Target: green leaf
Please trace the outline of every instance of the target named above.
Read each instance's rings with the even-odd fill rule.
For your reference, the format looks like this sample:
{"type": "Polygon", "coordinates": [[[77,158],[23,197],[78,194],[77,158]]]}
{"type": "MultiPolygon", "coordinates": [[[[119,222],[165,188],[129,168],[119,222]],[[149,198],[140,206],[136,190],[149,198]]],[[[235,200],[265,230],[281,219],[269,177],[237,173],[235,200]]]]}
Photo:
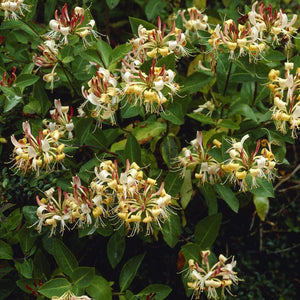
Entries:
{"type": "Polygon", "coordinates": [[[125,146],[124,157],[125,159],[129,159],[130,164],[131,163],[136,162],[139,166],[141,162],[141,151],[140,146],[136,138],[131,134],[129,134],[127,138],[127,141],[125,146]]]}
{"type": "Polygon", "coordinates": [[[46,0],[45,4],[44,5],[44,19],[45,23],[48,23],[53,17],[55,10],[57,2],[57,0],[46,0]]]}
{"type": "Polygon", "coordinates": [[[134,135],[138,142],[143,143],[153,138],[161,135],[167,130],[167,126],[166,123],[155,122],[149,121],[147,121],[140,124],[136,127],[133,129],[132,134],[134,135]]]}
{"type": "Polygon", "coordinates": [[[222,119],[222,121],[221,119],[219,123],[218,121],[218,126],[219,126],[231,129],[238,129],[240,128],[239,125],[232,121],[233,120],[227,119],[222,119]]]}
{"type": "Polygon", "coordinates": [[[152,20],[161,14],[162,11],[167,7],[167,3],[163,1],[159,0],[150,0],[147,4],[145,8],[145,13],[147,17],[148,20],[152,20]]]}
{"type": "Polygon", "coordinates": [[[13,259],[13,251],[11,246],[7,243],[1,240],[0,241],[0,259],[4,259],[11,260],[13,259]]]}
{"type": "Polygon", "coordinates": [[[214,187],[215,190],[219,195],[229,206],[233,211],[237,213],[239,208],[239,202],[238,200],[232,191],[231,188],[225,185],[219,184],[215,184],[214,187]]]}
{"type": "Polygon", "coordinates": [[[130,52],[132,49],[132,45],[130,44],[121,44],[114,48],[111,53],[110,63],[112,64],[119,61],[124,58],[126,54],[130,52]]]}
{"type": "Polygon", "coordinates": [[[180,171],[176,172],[169,172],[166,177],[164,182],[165,184],[165,186],[164,186],[167,193],[174,197],[178,194],[181,188],[183,181],[183,179],[180,171]]]}
{"type": "Polygon", "coordinates": [[[203,219],[199,221],[195,227],[194,235],[195,237],[195,242],[200,246],[201,250],[205,250],[211,247],[218,235],[218,233],[221,223],[222,219],[222,215],[223,214],[219,213],[214,215],[208,216],[203,219]]]}
{"type": "Polygon", "coordinates": [[[205,183],[204,185],[200,187],[200,190],[205,199],[206,204],[208,207],[208,215],[213,215],[217,213],[218,211],[218,204],[216,194],[211,184],[205,183]]]}
{"type": "Polygon", "coordinates": [[[44,83],[41,79],[34,84],[33,91],[33,98],[38,100],[41,108],[40,110],[43,117],[48,113],[48,111],[52,104],[51,103],[48,98],[47,94],[45,91],[44,83]]]}
{"type": "Polygon", "coordinates": [[[87,137],[85,141],[86,144],[90,145],[104,149],[106,149],[106,144],[107,144],[105,135],[104,135],[102,130],[101,129],[97,127],[96,130],[93,131],[93,134],[91,134],[87,135],[87,137]]]}
{"type": "Polygon", "coordinates": [[[248,118],[257,122],[257,118],[251,107],[249,105],[242,103],[235,103],[234,105],[230,106],[229,112],[229,116],[236,114],[240,114],[248,118]]]}
{"type": "Polygon", "coordinates": [[[73,254],[62,241],[58,239],[54,239],[53,242],[53,255],[57,263],[60,268],[66,275],[71,276],[74,270],[78,267],[78,263],[74,255],[73,254]]]}
{"type": "Polygon", "coordinates": [[[30,86],[37,82],[39,80],[39,76],[32,74],[22,74],[18,76],[15,82],[15,84],[16,86],[22,89],[28,86],[30,86]]]}
{"type": "Polygon", "coordinates": [[[200,251],[203,250],[198,244],[192,243],[188,243],[184,245],[181,248],[182,251],[186,261],[188,262],[189,259],[192,259],[200,263],[201,259],[200,251]]]}
{"type": "Polygon", "coordinates": [[[96,275],[93,279],[91,284],[86,288],[86,290],[89,296],[93,297],[95,299],[99,299],[112,300],[112,293],[111,288],[109,283],[106,279],[101,276],[96,275]]]}
{"type": "Polygon", "coordinates": [[[187,116],[191,118],[196,120],[197,121],[202,123],[203,124],[207,124],[216,125],[216,121],[214,120],[210,117],[202,114],[196,113],[190,113],[192,114],[187,114],[187,116]]]}
{"type": "Polygon", "coordinates": [[[121,0],[106,0],[107,6],[110,8],[108,9],[113,9],[117,6],[120,1],[121,0]]]}
{"type": "MultiPolygon", "coordinates": [[[[172,53],[158,60],[157,64],[156,62],[156,67],[162,67],[164,66],[166,70],[170,69],[175,70],[175,66],[176,58],[174,53],[172,53]]],[[[151,65],[150,65],[148,70],[147,71],[152,67],[152,60],[149,60],[149,64],[151,61],[151,65]]]]}
{"type": "Polygon", "coordinates": [[[184,176],[184,180],[182,186],[181,185],[180,195],[181,205],[183,209],[185,209],[189,203],[192,197],[193,193],[193,189],[191,177],[191,170],[187,169],[184,176]]]}
{"type": "Polygon", "coordinates": [[[266,54],[266,56],[265,54],[266,60],[267,62],[274,61],[279,61],[286,60],[286,57],[281,51],[275,50],[271,48],[269,48],[269,49],[266,54]]]}
{"type": "Polygon", "coordinates": [[[167,135],[169,136],[164,137],[161,143],[160,148],[161,153],[164,160],[168,167],[169,167],[174,163],[175,159],[177,156],[179,151],[179,147],[177,142],[176,140],[176,136],[172,134],[167,135]]]}
{"type": "Polygon", "coordinates": [[[254,195],[253,200],[256,210],[257,213],[259,217],[262,221],[264,221],[267,214],[269,210],[269,199],[266,197],[254,195]]]}
{"type": "Polygon", "coordinates": [[[110,45],[101,39],[100,38],[97,42],[97,49],[100,53],[102,60],[104,64],[103,68],[108,68],[108,67],[110,64],[110,58],[112,53],[112,49],[111,49],[110,45]]]}
{"type": "Polygon", "coordinates": [[[24,113],[33,114],[41,114],[42,112],[42,107],[39,101],[39,100],[32,98],[34,97],[29,97],[29,103],[23,107],[23,111],[24,113]]]}
{"type": "Polygon", "coordinates": [[[37,233],[30,228],[28,228],[28,223],[25,223],[22,228],[18,233],[19,240],[22,251],[25,256],[31,250],[34,245],[35,241],[37,237],[37,233]]]}
{"type": "Polygon", "coordinates": [[[54,278],[56,279],[52,279],[45,283],[39,288],[39,292],[43,295],[49,298],[56,296],[60,297],[61,296],[66,292],[70,290],[72,286],[70,282],[67,279],[63,278],[54,278]]]}
{"type": "Polygon", "coordinates": [[[95,275],[95,269],[90,267],[79,267],[75,269],[74,269],[70,277],[71,277],[72,281],[72,284],[76,285],[79,288],[85,288],[90,285],[95,275]]]}
{"type": "Polygon", "coordinates": [[[102,63],[101,59],[98,54],[94,49],[88,49],[84,51],[82,51],[78,54],[85,60],[94,62],[100,65],[102,65],[102,63]]]}
{"type": "Polygon", "coordinates": [[[85,142],[89,134],[92,135],[91,128],[93,123],[93,119],[91,118],[80,118],[75,124],[74,133],[75,131],[75,138],[77,142],[81,145],[85,144],[85,142]]]}
{"type": "Polygon", "coordinates": [[[138,29],[139,25],[143,25],[147,30],[149,30],[157,28],[157,27],[150,23],[141,19],[133,17],[129,17],[129,20],[133,34],[137,36],[138,36],[138,29]]]}
{"type": "Polygon", "coordinates": [[[146,254],[141,254],[143,255],[140,255],[133,257],[126,262],[122,268],[119,278],[120,291],[122,292],[128,288],[132,282],[140,266],[145,255],[146,254]]]}
{"type": "Polygon", "coordinates": [[[163,237],[166,243],[172,248],[176,245],[180,236],[181,232],[181,224],[179,216],[177,214],[171,213],[168,218],[162,225],[162,227],[161,231],[163,235],[163,237]]]}
{"type": "MultiPolygon", "coordinates": [[[[250,190],[250,191],[253,195],[265,197],[269,197],[274,198],[274,191],[273,184],[266,179],[264,178],[257,178],[256,181],[259,187],[250,190]]],[[[250,180],[249,182],[247,177],[246,180],[249,186],[251,186],[250,180]]]]}
{"type": "Polygon", "coordinates": [[[165,111],[160,113],[161,117],[171,122],[176,125],[182,125],[184,122],[184,117],[182,109],[182,106],[179,104],[173,104],[175,105],[170,105],[165,111]]]}
{"type": "Polygon", "coordinates": [[[148,297],[150,293],[151,294],[155,295],[154,299],[157,300],[161,300],[166,299],[166,297],[170,294],[172,290],[169,286],[161,284],[151,284],[145,288],[136,295],[137,297],[141,297],[141,299],[147,299],[147,295],[148,297]]]}
{"type": "Polygon", "coordinates": [[[22,275],[23,276],[28,279],[32,278],[33,266],[33,260],[31,259],[25,259],[23,263],[20,266],[20,272],[22,275]]]}
{"type": "Polygon", "coordinates": [[[183,92],[191,93],[195,93],[201,90],[204,86],[209,84],[210,82],[214,80],[214,78],[208,74],[197,72],[198,73],[194,73],[190,76],[185,79],[182,83],[183,86],[180,91],[183,92]]]}
{"type": "Polygon", "coordinates": [[[112,268],[115,268],[122,258],[125,250],[125,236],[120,234],[118,230],[117,232],[114,233],[110,238],[107,245],[107,254],[110,265],[111,263],[112,268]]]}

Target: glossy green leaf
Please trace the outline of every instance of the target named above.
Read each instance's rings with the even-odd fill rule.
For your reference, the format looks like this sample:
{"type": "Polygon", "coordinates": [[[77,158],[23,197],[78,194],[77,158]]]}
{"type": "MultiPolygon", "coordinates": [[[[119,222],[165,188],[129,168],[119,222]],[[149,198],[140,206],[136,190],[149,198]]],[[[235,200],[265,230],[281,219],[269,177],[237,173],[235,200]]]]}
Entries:
{"type": "Polygon", "coordinates": [[[136,162],[139,166],[141,162],[141,151],[140,146],[136,138],[131,134],[129,136],[128,134],[127,141],[125,146],[124,157],[125,159],[129,159],[130,164],[131,163],[136,162]]]}
{"type": "Polygon", "coordinates": [[[180,194],[180,202],[183,209],[185,209],[189,203],[192,197],[194,191],[193,189],[191,177],[191,170],[186,170],[184,177],[183,183],[181,187],[180,194]]]}
{"type": "Polygon", "coordinates": [[[23,253],[26,255],[31,249],[33,247],[37,237],[37,232],[33,231],[32,232],[32,228],[29,228],[28,223],[25,223],[21,229],[18,233],[20,245],[23,253]]]}
{"type": "Polygon", "coordinates": [[[161,117],[171,122],[176,125],[182,125],[184,122],[184,117],[182,109],[182,106],[179,104],[175,104],[173,105],[168,107],[165,111],[160,113],[161,117]]]}
{"type": "Polygon", "coordinates": [[[201,262],[201,258],[200,251],[203,250],[199,245],[199,244],[192,243],[188,243],[184,245],[181,248],[182,252],[187,263],[189,259],[193,259],[195,261],[201,262]]]}
{"type": "Polygon", "coordinates": [[[145,8],[145,13],[147,17],[148,20],[152,20],[161,14],[162,11],[167,7],[167,3],[163,1],[159,0],[150,0],[147,4],[145,8]]]}
{"type": "Polygon", "coordinates": [[[219,213],[214,215],[208,216],[203,219],[199,221],[195,227],[194,235],[195,237],[195,242],[200,246],[201,250],[205,250],[211,247],[218,235],[218,234],[222,219],[222,215],[223,214],[219,213]]]}
{"type": "Polygon", "coordinates": [[[204,86],[208,84],[215,79],[207,74],[198,72],[191,75],[184,80],[182,84],[183,86],[180,91],[186,93],[195,93],[201,90],[204,86]]]}
{"type": "Polygon", "coordinates": [[[217,213],[218,211],[218,204],[216,194],[211,184],[205,183],[204,185],[200,187],[200,190],[205,199],[206,204],[208,207],[208,215],[212,215],[217,213]]]}
{"type": "Polygon", "coordinates": [[[218,126],[231,129],[238,129],[240,128],[238,124],[229,119],[222,119],[224,120],[219,120],[218,125],[218,126]]]}
{"type": "Polygon", "coordinates": [[[173,172],[169,172],[166,177],[164,182],[164,186],[167,193],[174,197],[178,194],[181,188],[183,181],[183,179],[180,171],[175,172],[171,171],[173,172]]]}
{"type": "Polygon", "coordinates": [[[115,268],[122,258],[125,250],[125,236],[120,234],[118,231],[114,233],[110,238],[107,245],[107,254],[110,265],[111,263],[112,268],[115,268]]]}
{"type": "Polygon", "coordinates": [[[101,276],[97,275],[95,275],[91,283],[86,289],[87,293],[92,297],[95,299],[99,299],[112,300],[112,293],[111,288],[109,283],[106,279],[101,276]]]}
{"type": "Polygon", "coordinates": [[[78,144],[79,143],[81,145],[85,144],[88,135],[92,134],[92,132],[93,120],[92,118],[80,118],[75,124],[75,129],[74,127],[75,134],[75,138],[78,144]]]}
{"type": "Polygon", "coordinates": [[[122,268],[119,278],[119,283],[121,292],[125,290],[129,287],[133,280],[144,258],[145,254],[141,254],[143,255],[140,255],[133,257],[126,262],[122,268]]]}
{"type": "Polygon", "coordinates": [[[110,63],[112,64],[119,61],[125,57],[127,53],[129,53],[132,49],[132,45],[130,44],[121,44],[123,45],[119,45],[112,50],[111,54],[110,63]]]}
{"type": "Polygon", "coordinates": [[[53,255],[58,265],[65,274],[69,276],[73,273],[74,269],[78,268],[78,263],[74,255],[62,241],[58,239],[54,239],[53,242],[53,255]]]}
{"type": "Polygon", "coordinates": [[[166,243],[172,248],[176,245],[179,239],[181,232],[181,224],[179,216],[176,214],[171,213],[166,221],[162,224],[162,228],[161,231],[163,235],[163,237],[166,243]]]}
{"type": "Polygon", "coordinates": [[[250,106],[246,104],[242,103],[235,103],[234,105],[230,107],[229,111],[229,115],[240,114],[253,120],[256,122],[257,122],[257,118],[254,112],[250,106]]]}
{"type": "Polygon", "coordinates": [[[177,156],[179,151],[179,147],[177,142],[176,140],[176,136],[172,135],[174,134],[169,134],[169,135],[163,138],[160,146],[160,150],[163,158],[168,167],[172,167],[171,166],[174,162],[177,156]]]}
{"type": "Polygon", "coordinates": [[[39,80],[39,76],[31,74],[22,74],[18,76],[15,82],[15,85],[21,89],[27,87],[34,84],[35,83],[39,80]]]}
{"type": "Polygon", "coordinates": [[[228,205],[233,211],[237,213],[239,208],[239,202],[235,195],[232,191],[230,187],[226,185],[219,184],[215,184],[213,187],[218,194],[228,205]]]}
{"type": "MultiPolygon", "coordinates": [[[[258,187],[256,188],[250,189],[250,191],[253,195],[265,197],[269,197],[274,198],[274,190],[273,185],[271,182],[264,178],[257,178],[256,180],[258,187]]],[[[249,186],[253,185],[252,184],[249,179],[249,186]]]]}
{"type": "Polygon", "coordinates": [[[57,278],[49,280],[45,283],[39,288],[39,292],[44,296],[51,298],[55,296],[61,297],[59,296],[61,296],[66,292],[70,290],[72,286],[70,282],[67,279],[63,278],[57,278]]]}
{"type": "Polygon", "coordinates": [[[259,217],[262,221],[264,221],[267,214],[269,210],[269,199],[266,197],[254,195],[253,200],[256,210],[257,213],[259,217]]]}
{"type": "Polygon", "coordinates": [[[145,288],[140,292],[136,295],[142,299],[144,299],[152,293],[154,296],[155,294],[155,300],[161,300],[166,299],[166,297],[170,294],[172,290],[169,286],[161,284],[151,284],[145,288]]]}
{"type": "Polygon", "coordinates": [[[103,40],[101,39],[100,38],[97,42],[97,49],[101,58],[101,63],[102,61],[104,65],[103,67],[107,69],[110,63],[110,59],[112,52],[112,50],[109,44],[103,40]]]}
{"type": "Polygon", "coordinates": [[[29,259],[25,259],[21,264],[19,269],[21,274],[23,274],[21,275],[28,279],[32,278],[33,266],[33,261],[30,257],[29,259]]]}
{"type": "Polygon", "coordinates": [[[187,114],[187,116],[197,121],[202,123],[203,124],[207,124],[216,125],[216,121],[214,120],[210,117],[203,114],[195,113],[189,113],[191,114],[187,114]]]}
{"type": "Polygon", "coordinates": [[[4,259],[11,260],[13,259],[13,251],[11,246],[7,243],[2,240],[0,240],[0,259],[4,259]]]}
{"type": "Polygon", "coordinates": [[[79,288],[85,288],[91,284],[94,278],[95,274],[95,269],[90,267],[76,267],[78,268],[74,269],[71,275],[72,283],[78,287],[79,288]]]}

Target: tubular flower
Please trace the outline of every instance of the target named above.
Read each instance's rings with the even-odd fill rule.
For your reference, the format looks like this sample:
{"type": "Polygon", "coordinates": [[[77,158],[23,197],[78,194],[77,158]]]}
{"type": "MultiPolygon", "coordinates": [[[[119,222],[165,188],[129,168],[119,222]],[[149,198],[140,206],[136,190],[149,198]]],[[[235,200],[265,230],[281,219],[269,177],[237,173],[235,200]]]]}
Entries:
{"type": "Polygon", "coordinates": [[[259,3],[257,8],[258,0],[252,4],[252,10],[248,14],[248,18],[252,26],[256,29],[258,36],[260,40],[264,40],[268,43],[274,45],[283,45],[287,48],[291,48],[291,39],[294,33],[295,34],[297,30],[292,26],[296,23],[297,15],[295,14],[293,15],[292,20],[289,21],[287,15],[280,9],[278,12],[275,8],[274,10],[269,2],[269,6],[265,6],[263,2],[259,3]]]}
{"type": "Polygon", "coordinates": [[[54,167],[57,162],[59,162],[65,158],[65,154],[63,152],[64,144],[58,142],[61,137],[61,133],[57,129],[52,132],[49,130],[40,130],[38,137],[35,138],[32,134],[30,125],[27,121],[23,123],[23,128],[25,135],[23,139],[17,140],[13,134],[11,137],[11,142],[15,147],[13,151],[13,155],[14,163],[13,167],[25,173],[30,170],[36,171],[36,176],[39,176],[40,169],[44,169],[47,171],[51,171],[54,167]]]}
{"type": "MultiPolygon", "coordinates": [[[[222,171],[220,163],[211,156],[208,152],[211,146],[209,144],[206,150],[203,145],[203,141],[202,132],[198,130],[196,139],[195,139],[190,142],[191,146],[182,149],[182,156],[179,156],[177,160],[177,164],[179,164],[179,168],[182,168],[182,176],[184,176],[187,168],[195,171],[195,178],[199,179],[200,186],[207,182],[213,184],[220,181],[223,171],[222,171]]],[[[218,147],[215,143],[214,147],[218,147]]]]}
{"type": "Polygon", "coordinates": [[[159,188],[156,182],[157,181],[151,178],[144,179],[144,173],[136,163],[131,164],[127,161],[126,171],[119,173],[118,170],[117,162],[105,161],[100,164],[100,168],[95,169],[96,176],[91,185],[97,195],[101,198],[104,203],[112,204],[113,208],[111,214],[121,222],[127,229],[129,236],[133,236],[141,231],[145,230],[145,235],[150,235],[153,231],[153,226],[157,226],[160,228],[162,223],[168,218],[171,212],[170,208],[171,202],[171,196],[166,193],[163,187],[163,182],[159,188]]]}
{"type": "Polygon", "coordinates": [[[207,23],[208,19],[207,15],[205,15],[195,7],[192,7],[187,9],[189,16],[188,20],[186,19],[185,14],[186,10],[178,11],[178,13],[181,17],[183,22],[183,25],[186,31],[185,32],[186,35],[189,36],[193,33],[195,33],[199,38],[198,30],[203,30],[201,31],[209,30],[209,24],[207,23]]]}
{"type": "Polygon", "coordinates": [[[72,139],[73,138],[73,134],[72,132],[74,128],[74,125],[72,121],[73,111],[72,107],[66,106],[62,106],[61,103],[60,99],[54,99],[55,109],[49,111],[53,121],[43,120],[43,122],[45,125],[51,132],[58,131],[62,137],[66,134],[68,139],[72,139]]]}
{"type": "Polygon", "coordinates": [[[120,91],[117,87],[117,81],[115,77],[107,70],[101,67],[100,68],[88,83],[89,89],[85,90],[82,86],[82,91],[83,95],[86,100],[83,106],[84,106],[88,103],[93,105],[91,116],[95,118],[100,122],[109,119],[112,124],[115,124],[115,112],[118,108],[118,98],[120,91]]]}
{"type": "Polygon", "coordinates": [[[163,109],[163,104],[168,101],[167,96],[172,100],[173,95],[179,90],[179,86],[174,81],[175,73],[170,69],[166,70],[165,66],[161,67],[156,67],[156,62],[153,58],[153,62],[148,74],[147,74],[136,68],[131,64],[130,65],[123,61],[123,80],[125,81],[126,85],[123,90],[123,96],[129,96],[129,103],[135,106],[139,103],[140,105],[144,105],[146,112],[157,113],[163,109]]]}
{"type": "Polygon", "coordinates": [[[166,22],[162,26],[161,19],[158,16],[158,28],[156,29],[147,30],[143,25],[139,25],[138,30],[138,37],[131,40],[130,41],[133,47],[133,53],[135,58],[141,62],[145,61],[148,57],[153,58],[157,58],[160,56],[164,57],[172,53],[174,53],[177,58],[189,54],[185,48],[186,42],[185,35],[181,31],[181,30],[175,27],[175,21],[171,30],[166,35],[166,22]]]}
{"type": "Polygon", "coordinates": [[[285,78],[279,77],[281,71],[272,69],[269,73],[270,82],[268,86],[272,92],[272,95],[274,103],[273,107],[271,108],[272,112],[272,118],[275,122],[277,129],[284,134],[286,134],[288,125],[292,132],[292,137],[295,138],[297,137],[297,131],[300,127],[300,72],[300,68],[296,69],[295,75],[291,74],[291,70],[294,68],[294,64],[286,61],[285,66],[285,78]]]}
{"type": "Polygon", "coordinates": [[[57,60],[58,50],[58,45],[56,45],[55,41],[51,39],[49,39],[44,42],[44,43],[39,45],[38,48],[42,53],[40,56],[36,55],[33,57],[33,61],[38,68],[42,67],[47,68],[52,68],[57,64],[58,58],[57,60]]]}
{"type": "Polygon", "coordinates": [[[239,143],[234,139],[230,140],[231,147],[226,151],[230,157],[227,162],[222,164],[222,170],[228,174],[227,178],[230,182],[239,186],[241,191],[245,192],[249,189],[246,178],[251,178],[251,185],[250,189],[258,186],[257,182],[257,178],[264,178],[268,180],[274,180],[276,168],[275,170],[276,163],[274,155],[271,149],[271,144],[266,140],[258,140],[255,151],[252,151],[250,155],[247,152],[244,146],[244,142],[249,138],[249,135],[245,135],[239,143]],[[260,153],[259,152],[260,148],[261,144],[263,147],[260,153]]]}
{"type": "MultiPolygon", "coordinates": [[[[38,195],[36,198],[38,206],[37,212],[38,220],[37,228],[38,232],[41,232],[43,226],[51,226],[51,231],[50,236],[54,235],[56,232],[58,224],[60,223],[60,233],[63,234],[66,228],[69,229],[68,225],[73,224],[73,228],[76,227],[81,228],[85,225],[91,225],[93,222],[92,214],[95,207],[93,202],[94,194],[92,190],[81,185],[80,177],[74,176],[71,184],[73,191],[72,193],[63,192],[59,186],[56,194],[53,187],[45,192],[45,196],[41,200],[38,195]]],[[[95,225],[99,224],[96,220],[95,225]]]]}
{"type": "Polygon", "coordinates": [[[91,298],[85,295],[81,296],[77,296],[70,291],[66,292],[63,295],[59,296],[54,296],[50,299],[55,300],[91,300],[91,298]]]}
{"type": "Polygon", "coordinates": [[[55,12],[55,19],[51,19],[49,23],[51,30],[47,35],[49,38],[59,39],[62,44],[68,44],[68,36],[75,34],[82,38],[83,42],[85,46],[89,44],[86,37],[90,35],[97,39],[99,35],[93,28],[95,25],[95,21],[91,19],[88,24],[84,25],[85,13],[84,8],[79,7],[75,7],[72,12],[70,17],[68,11],[67,4],[65,4],[61,11],[61,16],[59,16],[57,9],[55,12]]]}
{"type": "Polygon", "coordinates": [[[207,250],[205,251],[201,251],[202,260],[201,264],[200,264],[192,259],[188,261],[189,268],[188,269],[188,280],[187,285],[189,289],[193,289],[192,299],[199,299],[200,295],[206,290],[208,300],[209,299],[218,299],[218,295],[217,290],[221,290],[221,293],[224,298],[225,291],[227,291],[231,294],[229,289],[234,283],[236,286],[241,279],[237,277],[237,273],[232,270],[236,266],[236,262],[233,257],[229,263],[225,263],[230,259],[221,254],[219,257],[218,262],[211,267],[208,258],[211,251],[207,250]]]}
{"type": "Polygon", "coordinates": [[[7,74],[6,70],[3,74],[2,81],[1,79],[0,85],[2,86],[9,87],[13,86],[15,82],[17,77],[15,73],[16,71],[16,67],[13,67],[12,70],[11,74],[9,78],[7,78],[7,74]]]}
{"type": "Polygon", "coordinates": [[[0,3],[0,10],[4,11],[4,20],[11,19],[17,20],[20,16],[24,16],[24,11],[29,11],[30,7],[30,6],[24,3],[24,0],[1,0],[0,3]]]}

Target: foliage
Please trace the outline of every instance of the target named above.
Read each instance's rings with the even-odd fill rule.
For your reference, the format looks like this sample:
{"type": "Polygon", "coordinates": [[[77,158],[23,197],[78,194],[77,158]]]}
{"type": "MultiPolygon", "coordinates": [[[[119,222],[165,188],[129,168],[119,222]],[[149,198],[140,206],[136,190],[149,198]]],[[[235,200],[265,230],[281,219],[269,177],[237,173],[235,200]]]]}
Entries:
{"type": "Polygon", "coordinates": [[[292,250],[300,245],[287,243],[299,230],[299,205],[289,192],[297,186],[297,140],[300,124],[300,94],[299,21],[293,12],[299,7],[296,1],[285,1],[281,7],[272,2],[247,4],[236,1],[219,1],[213,6],[205,1],[117,1],[4,1],[0,2],[0,73],[1,79],[0,110],[1,196],[0,219],[1,298],[30,299],[144,299],[191,298],[225,299],[235,293],[241,299],[270,299],[281,293],[281,299],[295,297],[293,285],[298,279],[292,263],[296,258],[292,250]],[[274,265],[267,265],[268,272],[259,266],[260,260],[252,251],[266,257],[273,253],[276,258],[274,265]],[[280,259],[286,259],[291,273],[281,272],[280,259]],[[280,276],[280,285],[273,274],[277,272],[280,276]],[[249,243],[244,236],[259,242],[249,243]],[[271,238],[274,233],[282,244],[271,238]],[[243,255],[244,249],[253,249],[243,255]]]}

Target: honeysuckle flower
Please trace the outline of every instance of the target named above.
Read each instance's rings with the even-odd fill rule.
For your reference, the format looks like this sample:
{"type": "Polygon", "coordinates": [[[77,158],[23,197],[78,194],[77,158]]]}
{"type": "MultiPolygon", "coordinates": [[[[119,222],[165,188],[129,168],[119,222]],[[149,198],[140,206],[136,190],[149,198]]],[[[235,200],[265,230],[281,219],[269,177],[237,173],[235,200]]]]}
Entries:
{"type": "Polygon", "coordinates": [[[182,168],[182,176],[185,176],[186,168],[190,169],[195,170],[195,178],[199,179],[199,183],[202,185],[206,182],[213,184],[220,181],[223,171],[222,171],[220,163],[207,152],[211,149],[209,144],[206,150],[203,145],[203,141],[202,132],[198,131],[196,139],[195,139],[190,142],[191,146],[187,148],[182,149],[182,155],[178,156],[176,163],[178,166],[176,167],[182,168]]]}
{"type": "Polygon", "coordinates": [[[166,193],[163,182],[159,187],[154,179],[150,178],[144,179],[144,174],[140,167],[135,163],[130,164],[127,159],[126,170],[119,174],[117,162],[105,161],[100,164],[99,168],[95,168],[95,172],[96,176],[92,182],[91,187],[97,195],[94,199],[95,204],[96,200],[101,204],[100,209],[103,210],[103,206],[111,206],[110,214],[119,220],[120,224],[125,224],[129,236],[133,236],[144,230],[146,235],[150,235],[153,231],[153,226],[160,228],[162,223],[167,219],[172,211],[170,210],[171,202],[171,196],[166,193]]]}
{"type": "Polygon", "coordinates": [[[93,29],[95,25],[95,21],[91,19],[88,24],[84,25],[85,17],[85,10],[80,7],[75,7],[72,12],[70,17],[68,11],[67,4],[65,4],[61,10],[61,14],[59,17],[57,9],[55,12],[55,19],[50,19],[49,26],[51,30],[47,35],[49,38],[59,39],[62,44],[68,44],[68,36],[74,34],[78,35],[82,39],[85,46],[90,45],[86,37],[90,35],[97,39],[100,34],[93,29]]]}
{"type": "Polygon", "coordinates": [[[52,121],[47,120],[43,120],[44,125],[52,132],[57,131],[59,132],[62,137],[66,134],[68,139],[72,139],[73,138],[73,134],[72,132],[74,128],[74,125],[72,121],[73,112],[73,108],[68,106],[62,106],[61,103],[60,99],[55,99],[54,102],[55,109],[49,111],[52,119],[52,121]]]}
{"type": "Polygon", "coordinates": [[[14,163],[13,168],[22,171],[22,173],[26,173],[27,171],[32,170],[36,172],[36,176],[38,176],[40,169],[44,169],[47,171],[51,171],[57,163],[61,161],[65,158],[65,154],[63,153],[64,145],[58,141],[61,137],[61,134],[56,130],[52,132],[49,130],[39,131],[38,137],[34,137],[31,132],[30,124],[26,121],[27,122],[23,122],[23,128],[25,135],[23,139],[17,140],[13,134],[11,137],[11,142],[15,147],[13,151],[13,155],[14,163]]]}
{"type": "Polygon", "coordinates": [[[63,294],[64,295],[58,296],[54,296],[50,299],[55,300],[92,300],[91,298],[85,295],[81,296],[76,296],[73,292],[69,291],[68,291],[63,294]]]}
{"type": "Polygon", "coordinates": [[[7,77],[7,73],[6,70],[3,74],[2,81],[1,79],[0,85],[2,86],[9,87],[13,86],[17,77],[15,73],[16,71],[16,67],[13,67],[12,70],[11,74],[8,79],[7,77]]]}
{"type": "Polygon", "coordinates": [[[236,266],[236,262],[233,257],[230,263],[225,263],[229,260],[223,254],[219,255],[218,262],[211,266],[208,260],[208,256],[210,255],[210,250],[202,251],[200,253],[202,257],[202,263],[200,264],[192,259],[188,260],[188,280],[187,284],[188,288],[193,290],[192,299],[199,299],[200,295],[206,290],[208,300],[209,299],[218,299],[218,294],[217,290],[220,289],[222,296],[226,290],[231,294],[229,290],[228,290],[234,283],[236,286],[241,279],[237,277],[237,273],[232,269],[236,266]]]}
{"type": "Polygon", "coordinates": [[[45,43],[38,45],[38,49],[42,52],[42,55],[34,55],[33,60],[33,61],[38,68],[42,67],[47,68],[53,68],[56,64],[58,60],[57,56],[59,51],[58,46],[53,39],[50,39],[43,42],[45,43]]]}
{"type": "Polygon", "coordinates": [[[11,19],[17,20],[20,16],[24,16],[24,11],[29,11],[30,9],[30,5],[25,4],[24,1],[25,0],[4,0],[0,1],[0,10],[4,11],[4,20],[11,19]]]}
{"type": "Polygon", "coordinates": [[[281,10],[273,9],[271,3],[267,6],[261,1],[258,5],[258,1],[253,3],[251,11],[248,14],[249,21],[253,27],[255,27],[258,33],[259,39],[271,44],[276,45],[281,44],[288,48],[292,47],[291,46],[291,40],[292,36],[296,33],[296,29],[292,26],[296,23],[297,16],[295,13],[289,22],[287,15],[281,10]]]}
{"type": "Polygon", "coordinates": [[[153,59],[152,65],[148,73],[145,73],[124,61],[123,62],[123,74],[122,76],[126,85],[121,93],[128,98],[129,103],[135,106],[139,104],[144,106],[147,112],[156,113],[163,109],[163,104],[169,100],[172,101],[172,97],[179,89],[178,84],[174,82],[175,72],[170,69],[165,70],[165,66],[157,68],[155,59],[153,59]]]}
{"type": "Polygon", "coordinates": [[[240,142],[233,139],[227,141],[231,144],[227,152],[231,158],[224,162],[221,167],[222,169],[227,175],[228,173],[226,181],[229,180],[229,182],[233,184],[237,184],[243,192],[247,191],[249,188],[254,188],[258,186],[257,182],[257,178],[264,178],[268,180],[273,180],[275,176],[276,169],[275,168],[276,164],[275,157],[271,149],[271,143],[266,140],[258,141],[254,152],[252,151],[249,155],[244,146],[245,141],[249,138],[249,135],[244,135],[240,142]],[[251,181],[251,186],[249,187],[247,183],[246,179],[248,175],[250,175],[251,181]],[[264,146],[259,154],[260,146],[264,146]]]}
{"type": "Polygon", "coordinates": [[[183,25],[185,29],[185,34],[189,36],[190,35],[194,33],[199,37],[198,30],[203,30],[201,31],[209,30],[210,28],[208,23],[208,19],[207,15],[205,15],[195,7],[192,7],[187,9],[188,14],[189,14],[187,19],[185,15],[186,10],[179,10],[178,13],[181,17],[183,21],[183,25]]]}
{"type": "Polygon", "coordinates": [[[93,110],[92,108],[91,116],[97,119],[100,123],[104,120],[108,120],[109,119],[112,124],[115,124],[115,112],[118,108],[119,97],[120,91],[117,87],[117,81],[115,77],[107,70],[101,67],[100,67],[96,73],[88,83],[89,89],[87,90],[82,86],[82,91],[83,95],[86,100],[83,105],[92,104],[93,110]]]}

